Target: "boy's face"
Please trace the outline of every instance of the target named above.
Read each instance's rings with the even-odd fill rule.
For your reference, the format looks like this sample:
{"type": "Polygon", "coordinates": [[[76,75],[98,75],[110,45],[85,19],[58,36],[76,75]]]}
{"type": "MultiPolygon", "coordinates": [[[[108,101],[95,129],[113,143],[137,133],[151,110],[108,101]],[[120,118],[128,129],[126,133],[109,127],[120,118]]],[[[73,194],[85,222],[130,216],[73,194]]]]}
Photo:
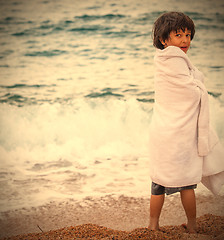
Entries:
{"type": "Polygon", "coordinates": [[[180,30],[182,29],[176,31],[172,31],[170,32],[170,36],[167,40],[163,41],[161,41],[165,48],[169,46],[174,46],[178,47],[184,51],[186,54],[190,46],[191,40],[191,31],[189,31],[186,27],[185,31],[180,30]]]}

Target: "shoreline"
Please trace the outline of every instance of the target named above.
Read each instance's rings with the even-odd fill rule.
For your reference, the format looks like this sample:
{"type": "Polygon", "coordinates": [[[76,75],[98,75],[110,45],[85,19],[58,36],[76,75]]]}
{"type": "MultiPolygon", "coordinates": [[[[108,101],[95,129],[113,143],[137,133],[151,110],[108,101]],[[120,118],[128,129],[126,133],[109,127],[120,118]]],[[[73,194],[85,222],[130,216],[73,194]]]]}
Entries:
{"type": "MultiPolygon", "coordinates": [[[[108,196],[98,198],[88,197],[80,202],[72,200],[64,202],[54,202],[35,208],[25,208],[12,211],[1,212],[0,223],[1,227],[0,232],[0,239],[13,236],[32,233],[37,234],[42,234],[41,229],[46,234],[47,232],[72,226],[80,226],[84,224],[91,224],[86,226],[91,228],[95,226],[98,230],[99,226],[111,229],[114,231],[124,231],[129,232],[141,228],[147,228],[149,223],[149,198],[138,198],[122,196],[118,197],[107,195],[108,196]]],[[[180,199],[179,194],[174,194],[172,197],[168,196],[165,201],[161,215],[160,226],[167,228],[167,226],[179,226],[186,221],[185,214],[180,199]]],[[[198,221],[201,221],[200,217],[210,214],[208,218],[208,221],[217,217],[220,216],[223,223],[224,209],[224,196],[203,195],[197,194],[197,213],[198,221]]]]}

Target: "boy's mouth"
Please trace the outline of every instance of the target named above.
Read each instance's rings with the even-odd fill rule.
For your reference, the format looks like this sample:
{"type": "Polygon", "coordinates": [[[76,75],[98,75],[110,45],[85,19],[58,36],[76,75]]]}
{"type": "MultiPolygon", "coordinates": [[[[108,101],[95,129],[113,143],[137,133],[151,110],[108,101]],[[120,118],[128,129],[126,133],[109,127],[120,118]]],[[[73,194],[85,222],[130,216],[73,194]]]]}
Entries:
{"type": "Polygon", "coordinates": [[[187,46],[183,47],[179,47],[186,53],[188,49],[188,47],[187,46]]]}

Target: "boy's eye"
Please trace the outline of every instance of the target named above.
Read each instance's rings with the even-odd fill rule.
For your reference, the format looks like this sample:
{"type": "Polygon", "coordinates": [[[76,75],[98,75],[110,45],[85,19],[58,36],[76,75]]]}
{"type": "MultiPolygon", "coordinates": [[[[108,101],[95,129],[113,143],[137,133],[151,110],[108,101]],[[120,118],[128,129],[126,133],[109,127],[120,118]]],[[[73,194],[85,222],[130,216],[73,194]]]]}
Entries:
{"type": "MultiPolygon", "coordinates": [[[[176,37],[181,37],[181,34],[175,34],[176,37]]],[[[191,34],[186,34],[187,37],[191,37],[191,34]]]]}

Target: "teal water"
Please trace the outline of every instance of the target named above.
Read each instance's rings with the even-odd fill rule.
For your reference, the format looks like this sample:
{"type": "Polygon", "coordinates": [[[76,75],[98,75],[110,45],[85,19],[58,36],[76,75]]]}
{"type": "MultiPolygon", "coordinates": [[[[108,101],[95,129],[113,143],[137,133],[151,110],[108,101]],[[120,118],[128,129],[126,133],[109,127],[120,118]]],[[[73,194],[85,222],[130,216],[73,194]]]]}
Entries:
{"type": "Polygon", "coordinates": [[[189,56],[193,62],[206,76],[206,84],[209,94],[211,109],[211,120],[217,131],[223,144],[224,141],[224,82],[223,78],[224,68],[223,52],[224,42],[224,10],[222,1],[216,0],[187,1],[121,0],[89,0],[85,1],[71,0],[32,0],[0,0],[0,161],[1,165],[0,176],[1,193],[0,198],[1,211],[15,208],[40,205],[46,202],[72,198],[77,199],[87,196],[94,196],[110,194],[122,195],[148,196],[150,182],[148,160],[148,132],[154,99],[153,76],[153,58],[155,50],[152,44],[151,31],[153,22],[162,13],[168,10],[183,11],[193,19],[196,25],[196,34],[189,51],[189,56]]]}

